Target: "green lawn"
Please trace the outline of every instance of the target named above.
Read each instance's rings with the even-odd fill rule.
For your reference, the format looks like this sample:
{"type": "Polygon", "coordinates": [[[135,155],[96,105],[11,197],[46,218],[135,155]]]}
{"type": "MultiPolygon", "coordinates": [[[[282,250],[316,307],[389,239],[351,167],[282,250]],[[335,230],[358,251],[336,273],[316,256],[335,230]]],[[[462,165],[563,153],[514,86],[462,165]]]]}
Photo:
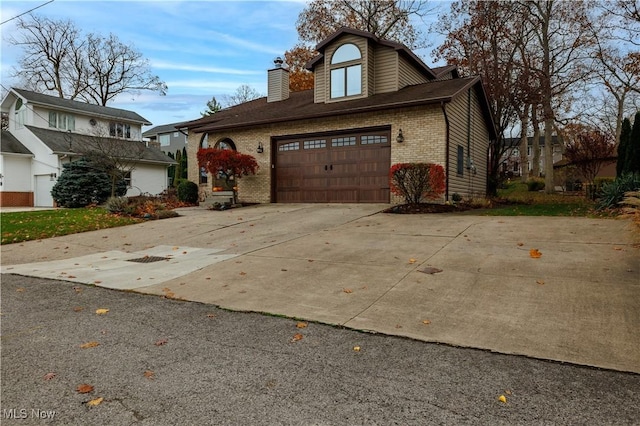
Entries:
{"type": "Polygon", "coordinates": [[[529,192],[526,184],[518,183],[513,182],[509,184],[506,188],[498,190],[498,201],[495,207],[488,209],[484,209],[475,213],[479,214],[497,216],[583,216],[596,216],[595,209],[595,203],[580,195],[547,194],[543,192],[529,192]]]}
{"type": "Polygon", "coordinates": [[[46,238],[127,225],[139,223],[141,219],[120,216],[112,214],[102,208],[80,208],[76,209],[67,209],[1,213],[0,218],[1,244],[8,244],[31,240],[46,238]]]}

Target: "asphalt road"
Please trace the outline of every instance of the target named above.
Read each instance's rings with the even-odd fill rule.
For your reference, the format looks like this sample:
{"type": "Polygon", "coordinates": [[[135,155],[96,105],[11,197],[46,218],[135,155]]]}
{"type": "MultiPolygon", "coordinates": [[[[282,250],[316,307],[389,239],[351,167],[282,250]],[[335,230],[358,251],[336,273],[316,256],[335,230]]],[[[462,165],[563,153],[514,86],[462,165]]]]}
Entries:
{"type": "Polygon", "coordinates": [[[313,323],[299,329],[297,320],[257,314],[226,311],[209,305],[57,281],[3,274],[1,285],[1,424],[6,425],[54,424],[75,425],[277,425],[293,425],[564,424],[619,425],[640,423],[640,375],[611,371],[416,341],[404,338],[365,333],[313,323]],[[94,387],[88,394],[76,392],[83,383],[94,387]],[[99,345],[83,349],[79,347],[94,341],[99,345]],[[105,315],[95,314],[99,308],[110,309],[105,315]],[[87,402],[103,398],[99,404],[91,407],[87,402]],[[497,399],[504,394],[506,403],[497,399]]]}

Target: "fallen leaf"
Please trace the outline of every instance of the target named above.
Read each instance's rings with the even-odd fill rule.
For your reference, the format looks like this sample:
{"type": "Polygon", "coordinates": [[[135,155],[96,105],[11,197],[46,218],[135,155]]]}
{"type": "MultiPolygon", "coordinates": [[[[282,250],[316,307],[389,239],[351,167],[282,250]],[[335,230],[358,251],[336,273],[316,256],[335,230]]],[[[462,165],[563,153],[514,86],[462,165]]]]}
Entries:
{"type": "Polygon", "coordinates": [[[347,288],[343,288],[343,292],[349,294],[354,292],[352,290],[347,288]]]}
{"type": "Polygon", "coordinates": [[[303,339],[304,336],[302,334],[298,333],[293,336],[293,338],[289,341],[292,343],[299,341],[299,340],[303,339]]]}
{"type": "Polygon", "coordinates": [[[530,249],[529,253],[531,258],[540,258],[542,255],[542,253],[537,249],[530,249]]]}
{"type": "Polygon", "coordinates": [[[74,307],[73,309],[75,312],[79,312],[84,310],[84,308],[83,307],[77,306],[78,307],[74,307]]]}
{"type": "Polygon", "coordinates": [[[519,242],[516,244],[520,247],[524,245],[524,243],[520,242],[519,242]]]}
{"type": "Polygon", "coordinates": [[[431,323],[431,321],[429,320],[423,320],[422,323],[426,325],[432,324],[431,323]]]}
{"type": "Polygon", "coordinates": [[[296,327],[300,329],[305,328],[308,326],[308,323],[304,322],[298,322],[296,326],[296,327]]]}
{"type": "Polygon", "coordinates": [[[150,380],[154,380],[155,373],[154,372],[150,370],[146,370],[143,374],[144,376],[150,380]]]}
{"type": "Polygon", "coordinates": [[[246,275],[246,272],[241,272],[238,274],[242,276],[246,275]]]}
{"type": "Polygon", "coordinates": [[[161,339],[155,342],[156,347],[157,346],[161,346],[167,343],[168,343],[167,339],[161,339]]]}
{"type": "Polygon", "coordinates": [[[506,397],[504,395],[500,395],[498,399],[500,402],[505,403],[507,402],[506,397]]]}
{"type": "Polygon", "coordinates": [[[76,276],[72,275],[68,275],[67,278],[71,278],[72,279],[76,278],[76,276]]]}
{"type": "Polygon", "coordinates": [[[99,342],[93,341],[91,341],[80,345],[80,348],[84,349],[91,348],[99,346],[99,342]]]}
{"type": "Polygon", "coordinates": [[[613,249],[617,251],[620,251],[624,249],[621,247],[614,247],[613,249]]]}
{"type": "Polygon", "coordinates": [[[511,395],[513,393],[509,390],[505,390],[505,394],[507,395],[511,395]]]}
{"type": "Polygon", "coordinates": [[[16,291],[19,292],[23,292],[26,290],[23,288],[17,288],[16,291]]]}
{"type": "Polygon", "coordinates": [[[94,284],[99,284],[103,282],[100,280],[96,280],[95,279],[94,284]]]}
{"type": "Polygon", "coordinates": [[[78,293],[82,292],[82,288],[77,286],[74,286],[73,289],[78,293]]]}
{"type": "Polygon", "coordinates": [[[536,283],[540,285],[544,285],[545,283],[545,281],[543,280],[536,280],[536,283]]]}
{"type": "Polygon", "coordinates": [[[399,329],[403,327],[399,324],[396,324],[395,327],[397,329],[399,329]]]}
{"type": "Polygon", "coordinates": [[[77,389],[76,389],[78,393],[83,393],[81,394],[93,392],[92,391],[94,390],[94,387],[88,384],[80,384],[82,385],[78,385],[77,389]]]}
{"type": "Polygon", "coordinates": [[[408,262],[410,264],[412,264],[416,262],[417,260],[413,258],[410,258],[408,262]]]}
{"type": "Polygon", "coordinates": [[[101,308],[96,310],[96,314],[101,315],[107,314],[109,311],[110,310],[105,308],[101,308]]]}
{"type": "Polygon", "coordinates": [[[56,373],[54,372],[50,372],[46,374],[45,374],[43,378],[44,380],[48,381],[56,377],[56,373]]]}
{"type": "Polygon", "coordinates": [[[438,273],[443,271],[443,270],[438,268],[432,267],[426,267],[417,271],[420,272],[428,274],[433,274],[438,273]]]}
{"type": "Polygon", "coordinates": [[[207,318],[215,318],[216,316],[215,314],[211,313],[207,315],[207,318]]]}
{"type": "Polygon", "coordinates": [[[96,406],[100,404],[105,399],[102,397],[98,397],[100,398],[96,398],[89,401],[87,403],[88,406],[96,406]]]}
{"type": "Polygon", "coordinates": [[[353,351],[358,352],[362,349],[361,348],[360,346],[354,346],[353,349],[353,351]]]}

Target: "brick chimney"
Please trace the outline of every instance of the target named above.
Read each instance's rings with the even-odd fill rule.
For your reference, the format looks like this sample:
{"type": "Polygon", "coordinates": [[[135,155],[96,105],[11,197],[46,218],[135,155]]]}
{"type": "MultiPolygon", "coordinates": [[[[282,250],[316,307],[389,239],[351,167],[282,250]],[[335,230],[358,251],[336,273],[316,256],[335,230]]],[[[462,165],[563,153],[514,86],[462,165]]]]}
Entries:
{"type": "Polygon", "coordinates": [[[289,98],[289,71],[283,67],[283,62],[282,58],[278,57],[274,61],[274,68],[269,70],[268,71],[268,87],[267,102],[275,102],[284,100],[289,98]]]}

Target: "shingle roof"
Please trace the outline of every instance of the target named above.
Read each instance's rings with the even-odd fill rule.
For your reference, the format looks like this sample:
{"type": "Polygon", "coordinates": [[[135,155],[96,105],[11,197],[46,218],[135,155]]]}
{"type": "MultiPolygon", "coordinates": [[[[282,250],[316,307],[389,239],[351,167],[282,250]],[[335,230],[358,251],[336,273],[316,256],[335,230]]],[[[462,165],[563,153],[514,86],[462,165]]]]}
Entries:
{"type": "Polygon", "coordinates": [[[109,107],[61,98],[21,89],[12,88],[11,89],[24,98],[30,103],[38,104],[48,106],[53,106],[59,109],[80,112],[90,115],[123,120],[139,123],[146,125],[152,125],[149,121],[138,114],[132,111],[109,107]]]}
{"type": "Polygon", "coordinates": [[[33,153],[22,144],[10,131],[6,130],[2,130],[0,138],[0,152],[10,154],[18,154],[33,155],[33,153]]]}
{"type": "MultiPolygon", "coordinates": [[[[194,131],[199,132],[237,128],[307,119],[362,113],[398,108],[447,102],[470,87],[474,87],[482,92],[481,100],[483,109],[489,122],[493,122],[479,77],[461,78],[437,81],[406,87],[400,90],[347,101],[327,103],[314,103],[313,89],[297,92],[292,92],[289,98],[283,101],[268,103],[265,97],[241,104],[218,112],[210,116],[179,124],[194,131]]],[[[494,138],[496,130],[490,130],[494,138]]]]}
{"type": "Polygon", "coordinates": [[[143,138],[144,137],[149,137],[157,135],[163,133],[168,133],[177,131],[176,125],[182,124],[180,123],[170,123],[172,124],[167,124],[156,126],[142,133],[143,138]]]}
{"type": "Polygon", "coordinates": [[[95,145],[97,140],[107,148],[109,152],[123,152],[130,156],[135,155],[134,159],[142,162],[164,164],[175,164],[175,161],[156,148],[146,146],[145,142],[125,140],[112,138],[95,138],[92,136],[47,129],[31,126],[24,126],[29,130],[55,153],[60,154],[76,155],[85,153],[89,151],[88,147],[95,145]]]}

